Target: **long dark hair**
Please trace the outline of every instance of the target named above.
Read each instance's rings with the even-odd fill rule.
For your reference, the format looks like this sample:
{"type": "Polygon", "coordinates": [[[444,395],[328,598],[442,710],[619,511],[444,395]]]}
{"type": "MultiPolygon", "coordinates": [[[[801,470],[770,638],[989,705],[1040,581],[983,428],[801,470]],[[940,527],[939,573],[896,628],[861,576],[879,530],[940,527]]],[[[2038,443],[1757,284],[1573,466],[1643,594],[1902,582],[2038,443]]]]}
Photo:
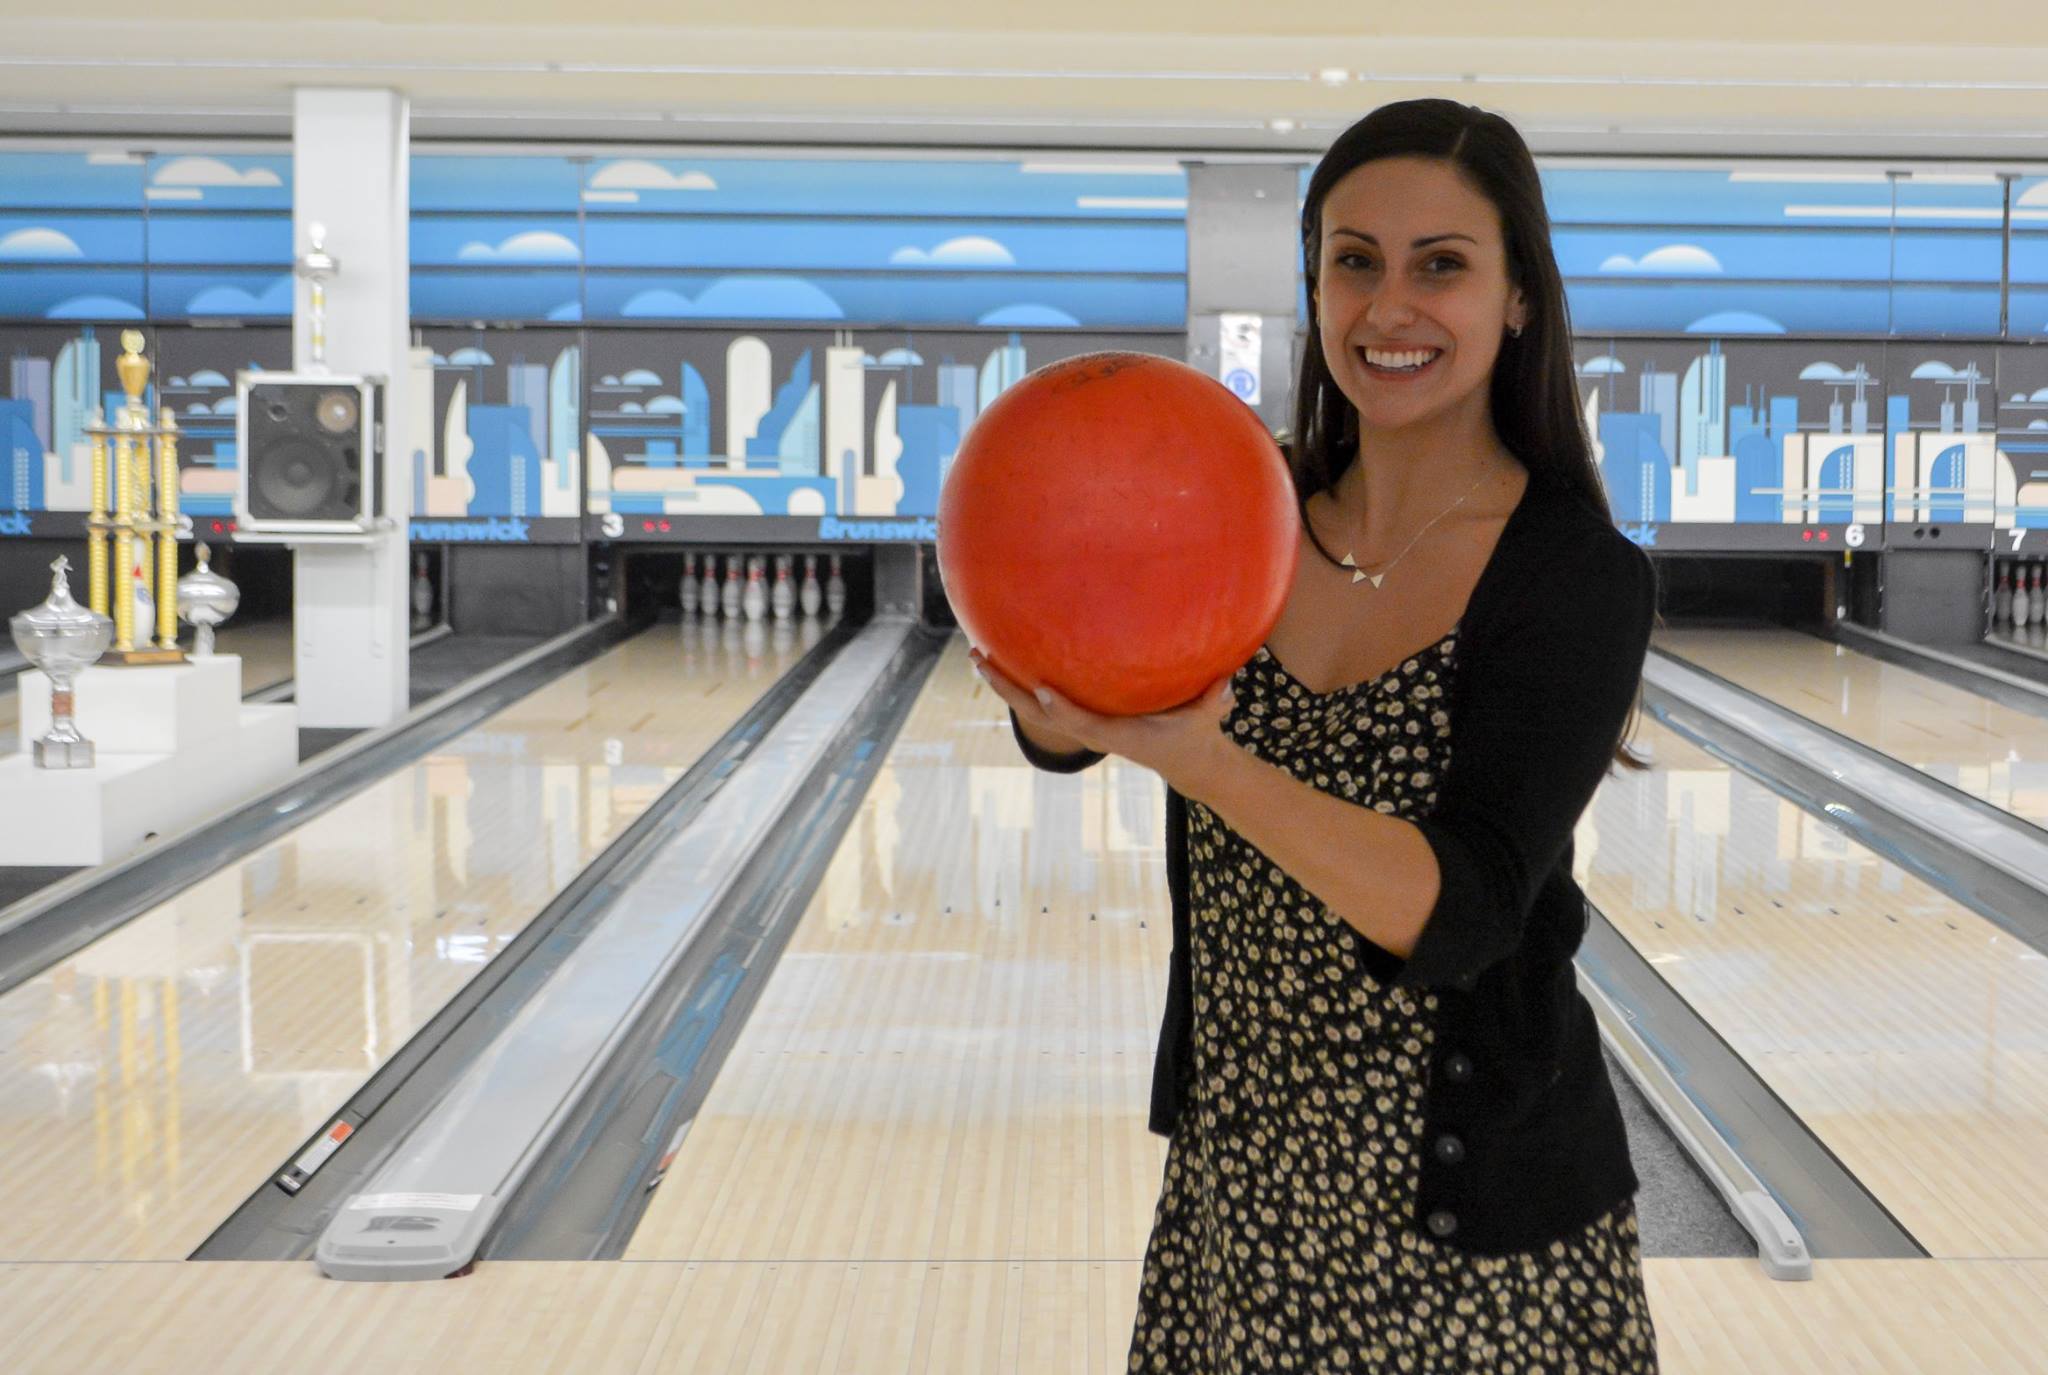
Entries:
{"type": "Polygon", "coordinates": [[[1392,157],[1423,157],[1448,162],[1495,206],[1503,225],[1508,278],[1524,295],[1529,315],[1520,337],[1504,337],[1489,385],[1493,423],[1503,442],[1537,482],[1569,492],[1611,520],[1608,504],[1585,427],[1577,389],[1567,302],[1552,246],[1550,223],[1534,158],[1517,130],[1499,115],[1444,99],[1418,99],[1381,106],[1337,137],[1315,169],[1307,189],[1301,223],[1310,315],[1296,391],[1290,465],[1300,500],[1329,489],[1354,458],[1359,435],[1357,411],[1336,385],[1321,347],[1315,292],[1322,242],[1322,210],[1330,189],[1359,166],[1392,157]]]}
{"type": "MultiPolygon", "coordinates": [[[[1521,334],[1503,338],[1489,387],[1493,427],[1534,482],[1578,498],[1611,524],[1612,515],[1580,406],[1568,308],[1537,167],[1527,145],[1513,125],[1497,114],[1444,99],[1418,99],[1380,106],[1336,138],[1310,177],[1300,227],[1309,299],[1309,323],[1296,390],[1295,421],[1287,455],[1307,534],[1324,557],[1335,563],[1306,518],[1307,499],[1330,488],[1357,455],[1360,426],[1356,409],[1335,383],[1322,349],[1315,294],[1322,242],[1322,210],[1330,189],[1359,166],[1392,157],[1422,157],[1448,162],[1493,204],[1502,221],[1508,278],[1523,294],[1529,314],[1521,334]]],[[[1634,770],[1646,766],[1626,745],[1640,711],[1640,687],[1636,707],[1615,745],[1616,762],[1634,770]]]]}

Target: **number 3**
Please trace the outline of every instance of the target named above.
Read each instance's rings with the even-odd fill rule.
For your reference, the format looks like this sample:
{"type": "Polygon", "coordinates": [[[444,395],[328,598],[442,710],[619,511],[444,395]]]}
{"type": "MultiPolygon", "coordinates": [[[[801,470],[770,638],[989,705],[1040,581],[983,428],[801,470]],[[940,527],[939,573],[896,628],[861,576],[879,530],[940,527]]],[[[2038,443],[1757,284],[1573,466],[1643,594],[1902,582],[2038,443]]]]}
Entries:
{"type": "Polygon", "coordinates": [[[603,534],[608,538],[616,539],[623,535],[624,526],[622,517],[616,513],[607,513],[602,516],[601,526],[603,534]]]}

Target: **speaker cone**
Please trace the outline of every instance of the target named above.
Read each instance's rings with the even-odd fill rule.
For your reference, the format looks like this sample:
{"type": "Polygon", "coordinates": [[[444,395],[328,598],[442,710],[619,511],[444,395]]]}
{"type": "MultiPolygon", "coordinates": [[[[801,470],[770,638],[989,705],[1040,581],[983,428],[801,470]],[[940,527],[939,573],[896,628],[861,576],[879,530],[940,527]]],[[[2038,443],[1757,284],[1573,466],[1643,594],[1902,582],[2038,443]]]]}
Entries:
{"type": "Polygon", "coordinates": [[[338,489],[349,479],[338,454],[304,439],[286,438],[275,441],[253,472],[256,494],[267,509],[260,513],[274,518],[302,518],[318,515],[336,496],[338,489]]]}
{"type": "Polygon", "coordinates": [[[345,434],[356,428],[359,411],[358,397],[354,392],[337,390],[323,393],[317,400],[315,414],[321,428],[332,434],[345,434]]]}

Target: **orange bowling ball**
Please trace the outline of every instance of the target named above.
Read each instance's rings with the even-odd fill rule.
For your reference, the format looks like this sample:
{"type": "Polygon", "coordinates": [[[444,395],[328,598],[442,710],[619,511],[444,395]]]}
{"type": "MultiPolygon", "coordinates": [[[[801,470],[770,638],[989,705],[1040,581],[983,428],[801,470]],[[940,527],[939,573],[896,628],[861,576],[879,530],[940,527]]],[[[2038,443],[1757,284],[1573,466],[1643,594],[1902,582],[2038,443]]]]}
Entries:
{"type": "Polygon", "coordinates": [[[1142,353],[1104,352],[1068,359],[1033,372],[996,399],[972,426],[946,478],[939,502],[937,555],[946,593],[964,631],[1002,673],[1030,689],[1046,684],[1090,711],[1108,715],[1143,715],[1183,705],[1251,658],[1276,623],[1292,583],[1299,550],[1299,509],[1284,459],[1257,415],[1219,382],[1185,365],[1142,353]]]}

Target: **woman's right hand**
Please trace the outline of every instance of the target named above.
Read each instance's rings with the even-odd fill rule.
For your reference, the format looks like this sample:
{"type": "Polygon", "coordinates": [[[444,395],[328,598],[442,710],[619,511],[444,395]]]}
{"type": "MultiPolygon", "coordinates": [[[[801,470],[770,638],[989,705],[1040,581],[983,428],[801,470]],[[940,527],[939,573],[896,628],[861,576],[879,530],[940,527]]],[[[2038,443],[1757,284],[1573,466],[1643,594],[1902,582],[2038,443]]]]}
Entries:
{"type": "Polygon", "coordinates": [[[1011,710],[1021,732],[1034,746],[1052,755],[1067,755],[1082,752],[1090,748],[1085,742],[1055,730],[1046,722],[1042,705],[1034,696],[1001,672],[977,649],[970,649],[970,660],[975,671],[1011,710]]]}

